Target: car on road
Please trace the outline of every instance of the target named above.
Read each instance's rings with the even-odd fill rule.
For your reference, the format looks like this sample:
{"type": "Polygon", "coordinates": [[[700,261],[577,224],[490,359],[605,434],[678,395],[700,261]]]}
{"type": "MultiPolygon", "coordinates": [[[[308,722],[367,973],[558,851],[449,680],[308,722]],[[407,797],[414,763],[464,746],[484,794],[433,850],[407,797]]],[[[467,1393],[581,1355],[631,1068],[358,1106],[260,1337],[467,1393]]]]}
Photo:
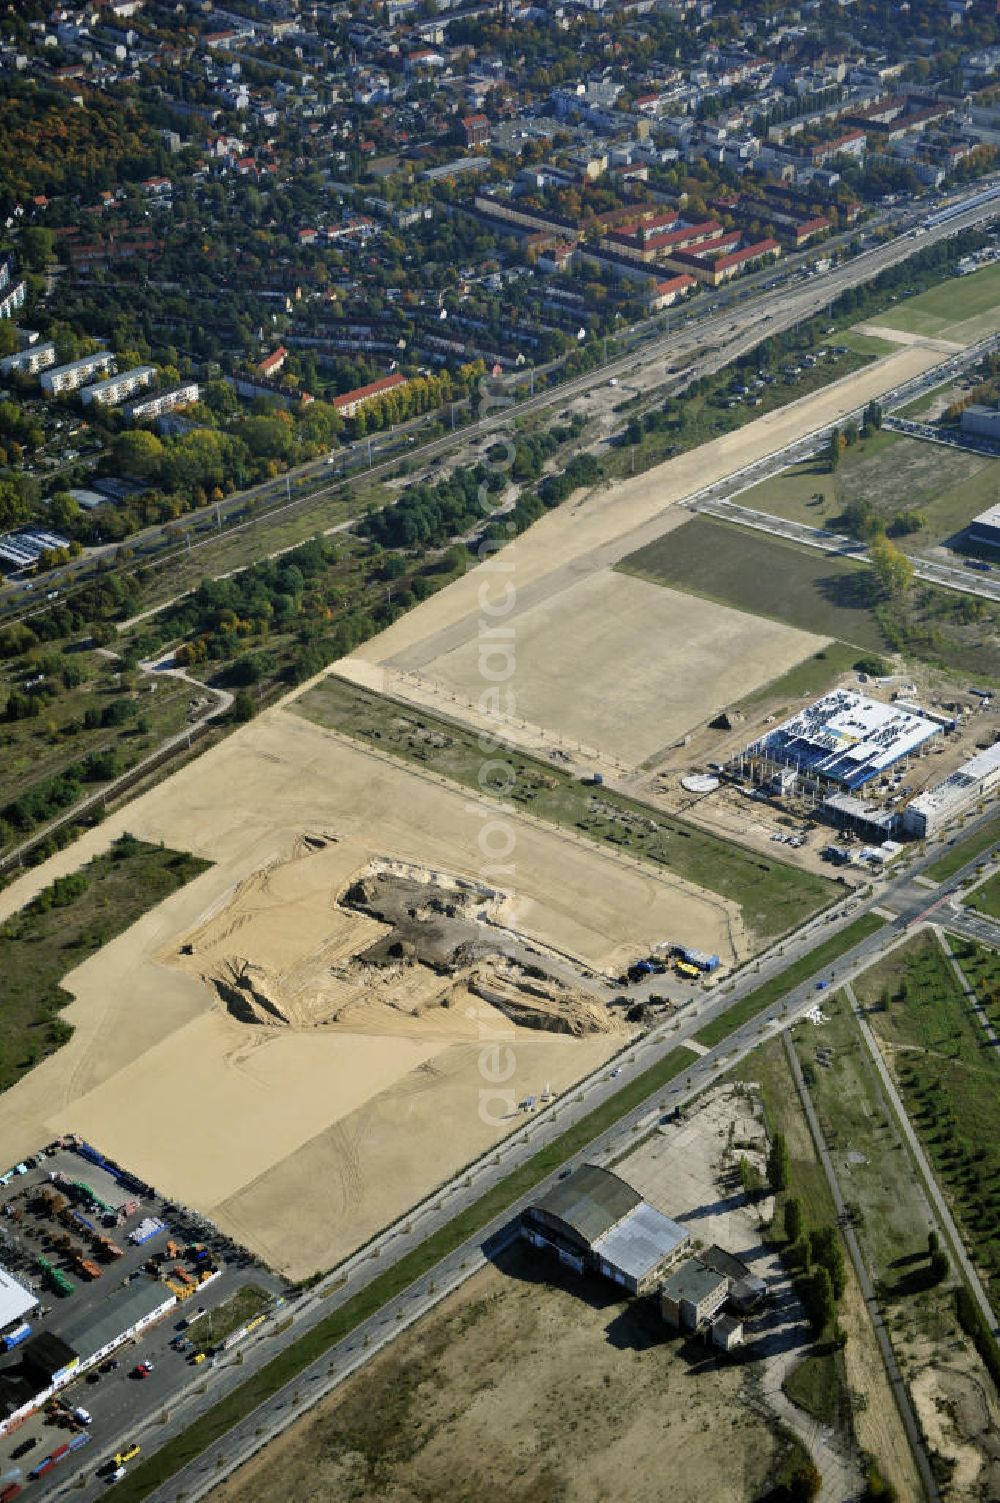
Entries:
{"type": "Polygon", "coordinates": [[[154,1371],[154,1364],[149,1359],[145,1359],[138,1363],[134,1370],[134,1375],[138,1378],[145,1378],[154,1371]]]}
{"type": "Polygon", "coordinates": [[[114,1460],[116,1467],[121,1467],[127,1462],[135,1458],[140,1452],[140,1445],[134,1442],[130,1442],[119,1452],[115,1453],[114,1460]]]}
{"type": "Polygon", "coordinates": [[[29,1453],[38,1443],[38,1437],[33,1437],[23,1441],[12,1450],[10,1459],[15,1460],[29,1453]]]}

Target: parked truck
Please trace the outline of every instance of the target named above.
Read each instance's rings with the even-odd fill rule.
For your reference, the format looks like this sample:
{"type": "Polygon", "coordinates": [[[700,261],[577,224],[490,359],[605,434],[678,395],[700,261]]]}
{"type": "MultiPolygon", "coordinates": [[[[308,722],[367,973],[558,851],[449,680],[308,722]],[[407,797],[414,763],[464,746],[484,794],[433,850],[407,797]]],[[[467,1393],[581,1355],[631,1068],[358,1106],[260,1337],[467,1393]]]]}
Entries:
{"type": "Polygon", "coordinates": [[[11,1350],[25,1341],[30,1336],[32,1328],[27,1322],[23,1322],[0,1338],[0,1348],[6,1352],[11,1350]]]}

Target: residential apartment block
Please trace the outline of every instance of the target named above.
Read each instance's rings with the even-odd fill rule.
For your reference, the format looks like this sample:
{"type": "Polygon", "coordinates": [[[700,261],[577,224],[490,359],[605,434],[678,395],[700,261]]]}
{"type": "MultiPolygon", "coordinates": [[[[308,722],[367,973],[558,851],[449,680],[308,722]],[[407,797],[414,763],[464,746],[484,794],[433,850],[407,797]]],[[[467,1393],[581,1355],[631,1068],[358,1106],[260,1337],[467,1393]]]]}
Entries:
{"type": "Polygon", "coordinates": [[[114,366],[114,355],[108,351],[100,351],[64,365],[43,371],[40,377],[40,384],[43,390],[53,396],[76,390],[97,376],[107,374],[114,366]]]}
{"type": "Polygon", "coordinates": [[[150,384],[157,372],[155,366],[138,366],[82,388],[80,393],[81,401],[86,405],[96,404],[102,406],[115,406],[136,391],[150,384]]]}

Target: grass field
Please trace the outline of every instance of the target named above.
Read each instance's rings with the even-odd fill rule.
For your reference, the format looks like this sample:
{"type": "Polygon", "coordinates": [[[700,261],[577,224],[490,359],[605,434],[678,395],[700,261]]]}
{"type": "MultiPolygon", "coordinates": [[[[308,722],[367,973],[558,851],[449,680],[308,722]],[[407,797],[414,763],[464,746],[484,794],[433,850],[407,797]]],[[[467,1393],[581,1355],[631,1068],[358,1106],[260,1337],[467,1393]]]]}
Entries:
{"type": "Polygon", "coordinates": [[[959,839],[936,861],[926,868],[925,875],[937,882],[945,882],[966,864],[993,845],[1000,837],[1000,817],[990,821],[973,835],[964,840],[959,839]]]}
{"type": "Polygon", "coordinates": [[[419,1246],[274,1359],[253,1378],[194,1422],[182,1435],[135,1468],[118,1485],[117,1497],[124,1503],[137,1503],[332,1346],[534,1187],[573,1154],[697,1061],[693,1052],[681,1045],[661,1062],[635,1077],[610,1100],[586,1115],[419,1246]]]}
{"type": "Polygon", "coordinates": [[[925,519],[925,526],[905,538],[904,547],[925,546],[941,542],[963,529],[975,514],[994,502],[1000,490],[1000,461],[924,442],[885,430],[845,450],[837,471],[829,474],[825,461],[807,460],[739,495],[739,504],[811,526],[838,529],[838,518],[846,506],[861,499],[870,503],[889,525],[900,512],[919,511],[925,519]]]}
{"type": "Polygon", "coordinates": [[[765,535],[695,515],[689,522],[626,558],[619,567],[651,581],[712,598],[740,609],[857,645],[864,651],[883,652],[887,644],[869,604],[869,572],[866,565],[791,544],[765,535]]]}
{"type": "Polygon", "coordinates": [[[903,601],[879,604],[873,597],[873,579],[865,563],[805,548],[767,534],[697,515],[688,522],[624,559],[618,567],[643,578],[837,639],[880,654],[894,648],[905,656],[933,663],[947,670],[994,680],[1000,677],[1000,632],[996,631],[997,611],[984,603],[922,582],[914,585],[903,601]]]}
{"type": "MultiPolygon", "coordinates": [[[[845,1198],[855,1212],[855,1225],[870,1269],[891,1302],[907,1299],[927,1287],[925,1259],[928,1233],[934,1225],[910,1160],[844,994],[840,993],[822,1005],[827,1021],[819,1028],[806,1024],[795,1030],[794,1042],[845,1198]],[[817,1048],[830,1049],[834,1058],[829,1068],[818,1065],[816,1057],[817,1048]]],[[[942,1297],[940,1319],[951,1318],[952,1300],[942,1297]]],[[[929,1334],[940,1335],[936,1326],[929,1334]]]]}
{"type": "Polygon", "coordinates": [[[1000,875],[994,875],[979,887],[966,898],[966,904],[978,912],[995,919],[1000,919],[1000,875]]]}
{"type": "Polygon", "coordinates": [[[887,340],[851,329],[838,331],[835,337],[837,343],[845,346],[853,352],[873,358],[882,358],[895,352],[899,345],[887,340]]]}
{"type": "Polygon", "coordinates": [[[884,921],[875,914],[865,914],[771,979],[755,989],[725,1013],[699,1030],[695,1037],[699,1043],[711,1048],[744,1023],[755,1016],[813,974],[827,967],[863,939],[883,926],[884,921]]]}
{"type": "Polygon", "coordinates": [[[125,838],[113,845],[111,852],[92,861],[76,875],[61,879],[0,927],[0,1015],[4,1021],[0,1051],[0,1089],[5,1089],[68,1039],[72,1030],[57,1014],[72,999],[60,986],[63,977],[147,911],[208,867],[208,863],[189,855],[125,838]]]}
{"type": "Polygon", "coordinates": [[[270,1309],[273,1303],[273,1297],[256,1285],[248,1284],[241,1287],[222,1304],[209,1311],[185,1332],[192,1344],[193,1352],[207,1351],[258,1315],[270,1309]]]}
{"type": "Polygon", "coordinates": [[[901,301],[879,315],[877,321],[881,324],[913,333],[970,342],[997,329],[1000,323],[1000,262],[964,277],[953,277],[916,296],[901,301]]]}
{"type": "MultiPolygon", "coordinates": [[[[773,702],[786,696],[790,701],[808,695],[818,697],[842,674],[853,668],[859,660],[859,648],[848,643],[833,641],[827,647],[807,658],[779,677],[739,701],[736,708],[744,711],[766,699],[773,702]]],[[[775,712],[780,720],[780,712],[775,712]]]]}
{"type": "Polygon", "coordinates": [[[59,640],[33,648],[29,658],[0,664],[0,706],[12,696],[31,699],[34,714],[13,720],[5,716],[0,723],[0,849],[21,840],[31,826],[27,806],[23,817],[10,805],[36,792],[90,755],[113,753],[119,771],[134,763],[187,724],[191,704],[205,696],[198,686],[165,677],[154,682],[118,661],[69,640],[59,640]],[[101,716],[113,716],[125,700],[129,717],[115,724],[100,724],[101,716]],[[36,688],[26,693],[25,682],[36,681],[36,688]]]}
{"type": "MultiPolygon", "coordinates": [[[[870,1009],[870,1020],[893,1066],[908,1113],[951,1203],[969,1252],[990,1284],[1000,1278],[1000,1065],[970,1007],[964,992],[933,934],[924,933],[865,973],[855,985],[859,1000],[870,1009]]],[[[1000,957],[988,953],[990,985],[1000,983],[1000,957]]],[[[962,958],[965,942],[955,940],[954,953],[962,958]]]]}
{"type": "MultiPolygon", "coordinates": [[[[517,806],[546,821],[580,831],[584,836],[665,867],[689,882],[739,904],[747,928],[763,939],[788,931],[833,898],[835,890],[831,882],[751,852],[606,788],[594,789],[562,771],[515,750],[501,747],[499,754],[517,777],[511,790],[499,790],[517,806]]],[[[464,786],[480,789],[483,752],[476,732],[367,692],[330,675],[291,706],[306,718],[376,746],[382,751],[426,767],[464,786]]]]}

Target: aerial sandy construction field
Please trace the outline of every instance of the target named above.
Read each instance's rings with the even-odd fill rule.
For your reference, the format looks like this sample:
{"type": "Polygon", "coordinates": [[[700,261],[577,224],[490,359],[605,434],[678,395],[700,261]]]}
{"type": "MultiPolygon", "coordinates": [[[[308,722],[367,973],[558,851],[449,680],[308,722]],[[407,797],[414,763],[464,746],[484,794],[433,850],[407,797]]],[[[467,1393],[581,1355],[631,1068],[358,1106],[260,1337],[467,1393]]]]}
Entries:
{"type": "MultiPolygon", "coordinates": [[[[380,856],[479,880],[483,811],[468,794],[367,752],[278,708],[207,753],[1,895],[8,913],[61,871],[76,867],[123,830],[194,851],[217,864],[73,972],[66,983],[76,999],[64,1013],[77,1029],[72,1041],[0,1098],[0,1134],[10,1159],[60,1131],[78,1130],[165,1193],[205,1211],[277,1266],[297,1276],[333,1263],[510,1130],[516,1121],[479,1073],[484,1031],[500,1028],[513,1050],[517,1070],[506,1086],[515,1098],[563,1089],[606,1059],[626,1041],[620,1024],[578,1036],[513,1025],[460,985],[416,967],[372,981],[350,968],[350,956],[385,932],[383,924],[338,906],[337,897],[380,856]],[[255,982],[228,1007],[219,981],[241,969],[255,982]]],[[[727,954],[727,905],[532,821],[511,815],[513,872],[496,904],[495,923],[598,968],[615,965],[678,929],[727,954]]]]}
{"type": "MultiPolygon", "coordinates": [[[[825,639],[608,570],[585,575],[550,600],[541,600],[515,617],[515,672],[510,682],[516,695],[518,718],[539,729],[552,728],[565,739],[631,766],[656,754],[693,726],[823,647],[825,639]]],[[[466,719],[483,690],[479,637],[473,637],[428,665],[421,678],[454,699],[450,710],[466,719]]],[[[399,685],[409,695],[416,680],[409,674],[399,685]]]]}
{"type": "MultiPolygon", "coordinates": [[[[296,1276],[333,1263],[510,1130],[517,1114],[483,1113],[480,1030],[498,1022],[478,993],[470,1018],[462,978],[437,992],[408,961],[394,983],[366,988],[351,958],[382,932],[372,918],[342,911],[338,899],[377,860],[408,864],[499,888],[493,921],[531,945],[611,971],[664,938],[680,933],[731,961],[741,929],[736,905],[514,812],[503,816],[514,849],[484,856],[480,837],[493,812],[467,792],[358,746],[277,706],[0,894],[0,916],[11,913],[60,874],[77,868],[124,830],[202,855],[215,865],[78,968],[68,980],[73,1040],[0,1099],[0,1135],[14,1157],[61,1131],[79,1130],[165,1193],[202,1209],[280,1268],[296,1276]],[[483,866],[509,860],[512,872],[484,880],[483,866]]],[[[664,745],[690,715],[702,720],[716,699],[774,676],[816,645],[812,636],[611,575],[610,565],[688,514],[670,507],[691,490],[804,434],[928,366],[935,355],[910,347],[852,378],[644,475],[549,514],[510,550],[525,648],[525,691],[547,731],[612,742],[633,762],[664,745]]],[[[360,654],[359,669],[376,676],[387,661],[418,669],[457,652],[446,670],[468,687],[467,645],[479,628],[480,586],[506,577],[473,572],[410,613],[360,654]]],[[[566,1088],[621,1047],[621,1030],[584,1028],[581,1036],[510,1025],[514,1036],[513,1098],[566,1088]]]]}
{"type": "MultiPolygon", "coordinates": [[[[648,592],[611,582],[609,570],[625,556],[669,532],[690,518],[677,504],[696,491],[813,432],[941,361],[940,352],[908,346],[852,376],[634,478],[602,487],[549,513],[495,558],[420,605],[339,665],[338,671],[370,687],[383,687],[414,702],[443,708],[475,725],[483,722],[480,698],[502,665],[499,656],[482,672],[483,632],[499,625],[509,630],[511,675],[503,684],[515,696],[516,740],[550,750],[553,736],[607,755],[617,763],[633,767],[732,699],[735,686],[746,694],[822,646],[822,640],[679,595],[656,604],[648,592]]],[[[511,715],[503,700],[500,719],[511,715]]]]}

